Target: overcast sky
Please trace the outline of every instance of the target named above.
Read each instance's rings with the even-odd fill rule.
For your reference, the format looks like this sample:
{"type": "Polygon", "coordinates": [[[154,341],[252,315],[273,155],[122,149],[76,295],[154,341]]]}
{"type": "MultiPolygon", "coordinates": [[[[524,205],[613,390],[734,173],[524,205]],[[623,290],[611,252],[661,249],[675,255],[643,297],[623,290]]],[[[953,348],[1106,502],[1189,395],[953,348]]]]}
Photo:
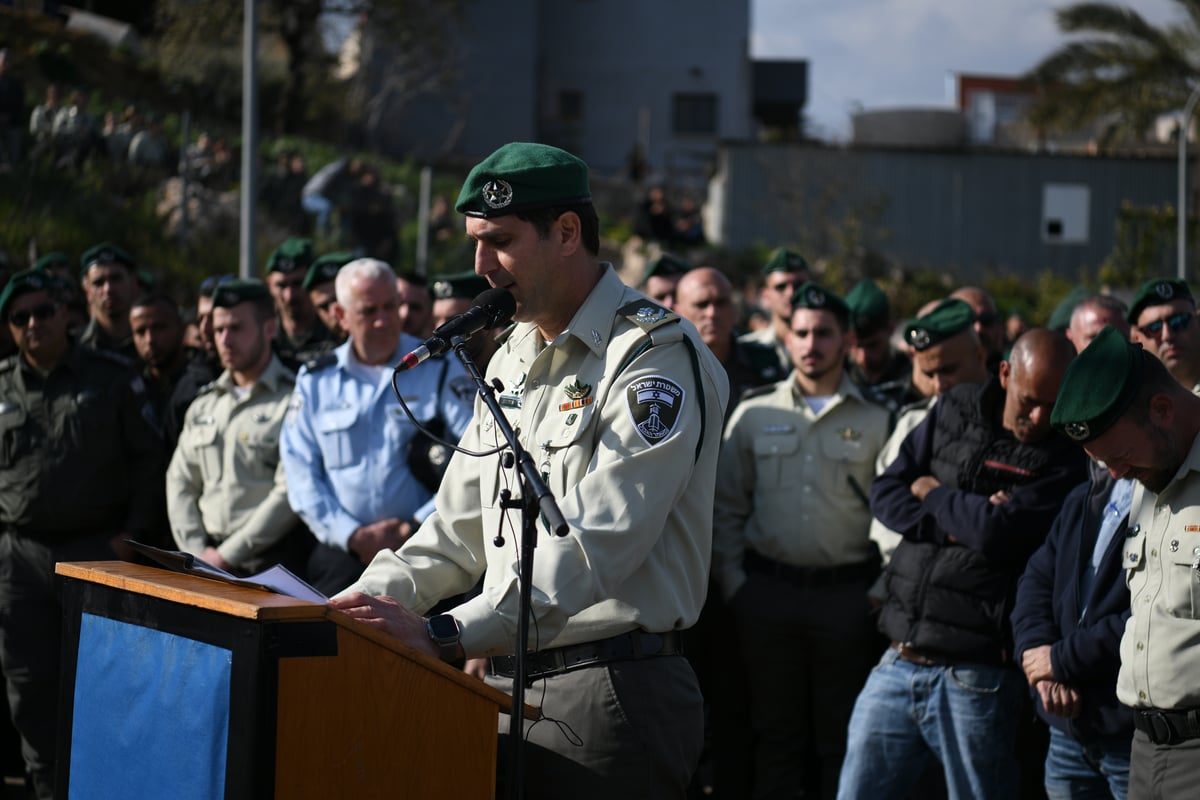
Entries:
{"type": "MultiPolygon", "coordinates": [[[[1018,75],[1066,40],[1057,32],[1053,9],[1066,4],[1049,0],[807,0],[752,0],[752,58],[802,58],[809,62],[808,113],[811,134],[824,138],[848,139],[851,113],[860,108],[873,109],[902,106],[948,106],[952,101],[947,85],[949,76],[955,72],[1018,75]]],[[[1157,25],[1179,18],[1179,5],[1173,0],[1127,0],[1120,4],[1131,6],[1157,25]]]]}

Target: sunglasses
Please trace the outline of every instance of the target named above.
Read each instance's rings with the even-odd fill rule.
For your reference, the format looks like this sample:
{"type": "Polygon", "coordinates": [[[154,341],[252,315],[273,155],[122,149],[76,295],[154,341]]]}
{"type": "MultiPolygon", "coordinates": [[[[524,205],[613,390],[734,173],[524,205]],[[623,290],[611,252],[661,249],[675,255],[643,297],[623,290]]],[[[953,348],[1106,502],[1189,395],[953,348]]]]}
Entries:
{"type": "Polygon", "coordinates": [[[1158,338],[1162,335],[1164,324],[1173,333],[1179,333],[1189,329],[1195,315],[1189,312],[1180,312],[1138,328],[1141,333],[1148,338],[1158,338]]]}
{"type": "Polygon", "coordinates": [[[25,309],[13,312],[9,317],[9,323],[14,326],[19,328],[23,328],[27,326],[31,318],[41,322],[50,319],[55,313],[57,309],[57,305],[52,302],[46,302],[37,305],[30,309],[25,309]]]}

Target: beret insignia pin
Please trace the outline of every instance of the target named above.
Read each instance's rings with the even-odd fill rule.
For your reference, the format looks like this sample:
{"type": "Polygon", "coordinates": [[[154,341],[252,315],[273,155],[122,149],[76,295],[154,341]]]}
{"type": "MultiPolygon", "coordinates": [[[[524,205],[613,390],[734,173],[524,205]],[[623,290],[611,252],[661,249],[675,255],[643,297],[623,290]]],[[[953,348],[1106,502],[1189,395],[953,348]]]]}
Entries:
{"type": "Polygon", "coordinates": [[[806,294],[806,302],[812,307],[823,307],[826,301],[826,296],[821,290],[814,288],[810,288],[806,294]]]}
{"type": "Polygon", "coordinates": [[[1155,288],[1156,294],[1163,299],[1168,299],[1172,297],[1174,292],[1172,285],[1164,281],[1157,284],[1155,288]]]}
{"type": "Polygon", "coordinates": [[[1076,441],[1082,441],[1088,437],[1090,433],[1090,429],[1086,422],[1071,422],[1064,426],[1065,433],[1072,439],[1076,441]]]}
{"type": "Polygon", "coordinates": [[[501,179],[494,179],[486,182],[482,189],[482,196],[485,203],[492,209],[500,209],[509,206],[513,199],[513,190],[511,184],[501,179]]]}
{"type": "Polygon", "coordinates": [[[928,347],[931,341],[931,336],[928,330],[924,328],[914,328],[909,334],[909,341],[911,345],[919,350],[928,347]]]}

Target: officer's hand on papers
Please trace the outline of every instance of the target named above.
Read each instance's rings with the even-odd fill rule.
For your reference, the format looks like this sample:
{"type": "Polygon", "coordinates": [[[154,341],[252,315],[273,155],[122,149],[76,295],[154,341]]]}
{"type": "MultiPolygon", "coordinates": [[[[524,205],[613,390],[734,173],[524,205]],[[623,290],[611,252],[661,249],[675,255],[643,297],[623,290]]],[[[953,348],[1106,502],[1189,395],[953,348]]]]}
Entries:
{"type": "Polygon", "coordinates": [[[385,549],[396,550],[414,533],[414,528],[409,522],[394,518],[388,518],[359,528],[352,534],[348,542],[349,550],[355,554],[363,565],[369,564],[376,554],[385,549]]]}
{"type": "Polygon", "coordinates": [[[439,653],[429,636],[424,618],[403,607],[392,598],[384,596],[371,596],[361,592],[332,598],[328,604],[348,615],[435,658],[439,658],[439,653]]]}
{"type": "Polygon", "coordinates": [[[201,557],[204,561],[220,569],[228,571],[233,571],[234,569],[232,565],[222,557],[217,548],[213,547],[206,547],[201,557]]]}

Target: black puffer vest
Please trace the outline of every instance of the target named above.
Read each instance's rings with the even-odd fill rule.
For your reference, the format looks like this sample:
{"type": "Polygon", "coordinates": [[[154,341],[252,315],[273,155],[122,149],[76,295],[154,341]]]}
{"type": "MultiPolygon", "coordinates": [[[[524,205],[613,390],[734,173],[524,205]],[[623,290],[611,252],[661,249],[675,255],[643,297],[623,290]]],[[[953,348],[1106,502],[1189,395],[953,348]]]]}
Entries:
{"type": "MultiPolygon", "coordinates": [[[[993,664],[1006,663],[1011,652],[1009,617],[1015,596],[1016,581],[1030,553],[1010,553],[1003,563],[992,561],[979,552],[957,544],[903,541],[894,553],[886,571],[887,600],[881,612],[880,629],[893,640],[907,643],[919,651],[959,660],[993,664]]],[[[1048,464],[1060,456],[1057,448],[1019,443],[1000,423],[1005,393],[994,378],[988,385],[958,386],[939,399],[930,468],[933,474],[943,485],[986,496],[1015,488],[1040,476],[1048,464]]]]}

